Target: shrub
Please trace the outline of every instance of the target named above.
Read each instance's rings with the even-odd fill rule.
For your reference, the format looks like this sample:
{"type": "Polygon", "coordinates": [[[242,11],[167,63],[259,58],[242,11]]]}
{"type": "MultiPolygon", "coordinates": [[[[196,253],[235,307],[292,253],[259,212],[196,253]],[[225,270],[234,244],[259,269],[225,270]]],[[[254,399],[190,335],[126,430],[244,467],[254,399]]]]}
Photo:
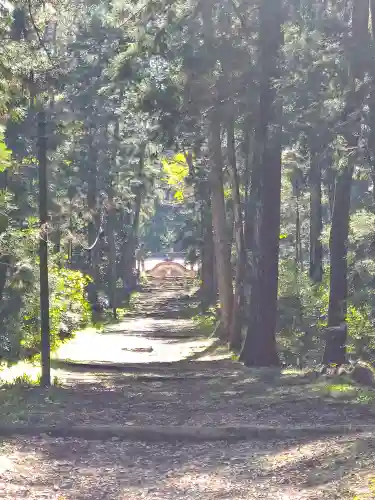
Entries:
{"type": "MultiPolygon", "coordinates": [[[[55,266],[50,267],[50,316],[51,350],[56,349],[61,342],[62,339],[72,334],[72,332],[87,325],[90,319],[90,308],[85,296],[85,288],[88,282],[87,278],[83,276],[81,272],[55,266]]],[[[32,354],[39,352],[40,334],[40,325],[39,314],[40,310],[39,301],[39,286],[36,286],[28,296],[25,302],[25,310],[20,324],[21,334],[21,343],[25,353],[32,354]]]]}

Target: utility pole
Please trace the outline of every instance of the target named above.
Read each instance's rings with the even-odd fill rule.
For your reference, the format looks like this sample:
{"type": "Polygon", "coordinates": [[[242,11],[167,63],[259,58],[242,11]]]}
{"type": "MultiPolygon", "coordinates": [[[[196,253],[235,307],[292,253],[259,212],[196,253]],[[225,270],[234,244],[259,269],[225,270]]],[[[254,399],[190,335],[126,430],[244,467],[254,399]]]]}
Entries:
{"type": "Polygon", "coordinates": [[[48,210],[47,206],[48,196],[47,169],[47,147],[46,124],[46,115],[42,101],[40,110],[38,114],[38,142],[39,204],[40,231],[39,242],[40,288],[40,309],[41,331],[41,368],[42,372],[41,379],[41,386],[47,387],[51,386],[50,363],[50,329],[49,306],[49,287],[48,264],[48,210]]]}

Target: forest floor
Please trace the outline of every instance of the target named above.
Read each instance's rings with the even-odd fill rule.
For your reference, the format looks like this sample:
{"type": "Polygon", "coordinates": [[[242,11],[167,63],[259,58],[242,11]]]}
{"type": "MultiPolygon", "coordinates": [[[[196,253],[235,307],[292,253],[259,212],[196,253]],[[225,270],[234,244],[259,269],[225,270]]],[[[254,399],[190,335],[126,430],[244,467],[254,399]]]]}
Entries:
{"type": "Polygon", "coordinates": [[[59,383],[46,391],[36,387],[6,386],[0,391],[0,498],[7,500],[21,499],[76,500],[155,500],[204,499],[315,500],[375,498],[368,487],[375,476],[375,392],[344,385],[333,385],[308,373],[271,370],[249,370],[231,359],[231,354],[201,333],[198,323],[191,318],[194,306],[182,284],[166,282],[158,285],[151,284],[136,300],[132,314],[101,331],[82,332],[57,352],[53,365],[59,383]],[[317,426],[327,426],[325,432],[317,426]]]}

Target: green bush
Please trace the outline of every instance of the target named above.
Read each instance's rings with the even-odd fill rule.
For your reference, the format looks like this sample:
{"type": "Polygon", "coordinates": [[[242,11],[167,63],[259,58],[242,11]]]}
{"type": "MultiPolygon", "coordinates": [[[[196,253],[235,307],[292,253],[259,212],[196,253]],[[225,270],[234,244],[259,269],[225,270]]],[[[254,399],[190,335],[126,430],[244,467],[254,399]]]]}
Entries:
{"type": "Polygon", "coordinates": [[[348,352],[353,354],[357,357],[368,360],[373,360],[375,351],[375,334],[371,319],[371,311],[369,305],[364,305],[361,307],[357,307],[350,305],[348,309],[347,319],[348,327],[348,352]]]}
{"type": "Polygon", "coordinates": [[[329,276],[325,275],[322,283],[318,285],[312,285],[307,272],[297,271],[295,263],[292,259],[285,259],[280,261],[279,272],[279,311],[278,334],[277,338],[281,357],[286,364],[296,364],[298,358],[307,360],[309,364],[316,364],[320,362],[323,346],[320,328],[325,325],[328,308],[329,290],[329,276]]]}
{"type": "MultiPolygon", "coordinates": [[[[307,272],[296,272],[294,260],[285,260],[280,261],[279,294],[279,317],[278,334],[279,350],[284,361],[288,364],[295,364],[297,359],[301,357],[311,364],[319,363],[323,352],[324,344],[322,333],[322,328],[327,326],[327,319],[329,300],[329,273],[325,273],[322,284],[312,285],[307,272]]],[[[366,300],[361,300],[362,296],[359,289],[352,289],[348,301],[347,323],[348,327],[348,341],[347,346],[348,354],[356,358],[375,361],[375,333],[372,320],[372,305],[368,300],[370,294],[366,293],[366,300]]]]}
{"type": "MultiPolygon", "coordinates": [[[[52,266],[49,271],[50,297],[50,315],[51,349],[53,350],[57,348],[61,342],[62,338],[69,336],[74,331],[87,325],[90,319],[90,307],[85,297],[85,288],[87,284],[87,278],[83,276],[81,272],[55,266],[52,266]]],[[[39,314],[40,310],[39,301],[39,288],[37,285],[29,294],[28,298],[25,302],[25,309],[22,317],[20,326],[21,332],[21,342],[24,352],[33,354],[39,352],[40,332],[40,325],[39,314]]]]}

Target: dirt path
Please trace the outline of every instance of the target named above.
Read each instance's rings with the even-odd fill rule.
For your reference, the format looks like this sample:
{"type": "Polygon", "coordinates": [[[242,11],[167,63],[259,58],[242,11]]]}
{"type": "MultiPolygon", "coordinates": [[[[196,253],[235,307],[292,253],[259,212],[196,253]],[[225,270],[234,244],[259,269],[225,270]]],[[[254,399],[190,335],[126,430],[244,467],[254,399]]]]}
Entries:
{"type": "MultiPolygon", "coordinates": [[[[55,364],[62,384],[47,391],[20,387],[0,391],[1,423],[22,423],[28,425],[88,425],[94,429],[99,425],[151,426],[196,426],[210,429],[222,425],[266,425],[292,429],[296,426],[375,424],[375,410],[373,405],[352,399],[323,396],[324,383],[295,373],[250,371],[221,353],[208,354],[194,361],[189,359],[210,347],[213,341],[200,336],[195,322],[185,313],[192,307],[183,286],[164,283],[162,289],[151,287],[140,296],[133,316],[102,332],[79,335],[59,351],[55,364]],[[103,362],[106,369],[91,366],[103,362]],[[65,364],[66,359],[77,364],[65,364]]],[[[109,440],[42,436],[4,438],[1,443],[0,464],[0,498],[8,500],[17,498],[63,500],[199,499],[353,499],[355,493],[367,488],[368,478],[375,475],[375,434],[368,432],[349,432],[323,437],[312,432],[302,437],[268,437],[237,442],[165,443],[128,441],[115,437],[109,440]]]]}

